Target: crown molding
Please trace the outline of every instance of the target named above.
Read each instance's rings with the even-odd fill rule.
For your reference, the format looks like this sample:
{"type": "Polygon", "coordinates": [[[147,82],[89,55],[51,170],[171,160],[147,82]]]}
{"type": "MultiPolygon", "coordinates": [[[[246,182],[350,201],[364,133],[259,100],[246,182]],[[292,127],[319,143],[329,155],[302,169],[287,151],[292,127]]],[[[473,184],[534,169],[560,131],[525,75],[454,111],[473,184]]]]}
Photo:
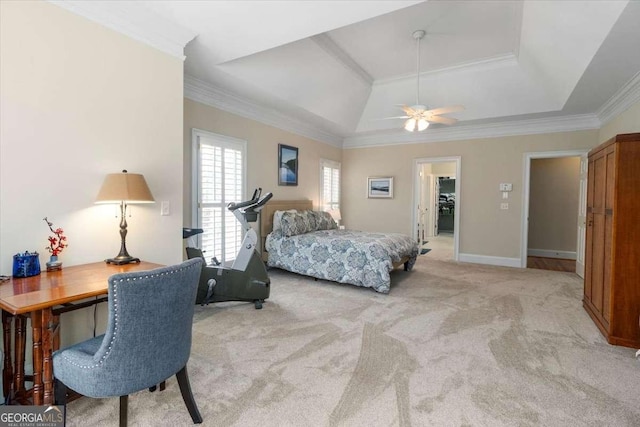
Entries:
{"type": "Polygon", "coordinates": [[[348,54],[336,44],[330,36],[325,33],[317,35],[311,37],[312,42],[313,41],[327,53],[335,59],[347,69],[369,86],[373,84],[374,80],[372,76],[365,70],[348,54]]]}
{"type": "Polygon", "coordinates": [[[189,99],[250,119],[299,135],[338,147],[342,147],[342,137],[319,128],[296,118],[275,111],[271,108],[267,108],[231,93],[211,84],[185,74],[184,79],[184,96],[189,99]]]}
{"type": "MultiPolygon", "coordinates": [[[[513,53],[509,53],[475,61],[467,62],[451,66],[425,71],[419,73],[420,77],[436,76],[443,73],[460,72],[465,72],[469,71],[476,72],[490,71],[506,67],[518,66],[518,57],[513,53]]],[[[384,85],[408,79],[416,79],[416,72],[375,80],[372,85],[384,85]]]]}
{"type": "Polygon", "coordinates": [[[625,111],[630,107],[640,101],[640,72],[639,72],[632,78],[613,96],[598,110],[597,115],[603,126],[604,125],[625,111]]]}
{"type": "Polygon", "coordinates": [[[513,121],[472,125],[460,125],[452,127],[432,129],[419,133],[412,133],[402,130],[384,131],[343,138],[339,135],[328,132],[303,121],[262,106],[189,75],[185,75],[184,84],[184,96],[189,99],[290,132],[334,146],[346,149],[420,143],[427,143],[466,140],[512,136],[599,129],[602,125],[599,117],[595,114],[588,114],[546,118],[528,119],[513,121]]]}
{"type": "Polygon", "coordinates": [[[489,138],[522,135],[562,132],[597,129],[601,128],[601,122],[595,114],[588,114],[559,117],[532,119],[486,124],[470,125],[428,130],[421,133],[410,133],[405,130],[348,137],[343,140],[343,149],[396,145],[401,144],[426,143],[489,138]]]}
{"type": "Polygon", "coordinates": [[[184,61],[184,49],[188,42],[195,38],[197,34],[173,22],[134,2],[104,1],[54,0],[48,1],[53,4],[97,23],[184,61]]]}

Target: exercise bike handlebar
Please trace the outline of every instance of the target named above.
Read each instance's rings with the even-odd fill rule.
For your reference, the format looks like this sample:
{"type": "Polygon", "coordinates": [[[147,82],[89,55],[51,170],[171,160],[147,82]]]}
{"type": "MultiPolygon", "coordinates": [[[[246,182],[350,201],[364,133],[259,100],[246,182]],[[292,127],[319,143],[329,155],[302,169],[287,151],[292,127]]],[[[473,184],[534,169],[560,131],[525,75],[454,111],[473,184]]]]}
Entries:
{"type": "Polygon", "coordinates": [[[248,210],[255,211],[260,209],[272,198],[273,194],[270,192],[261,197],[255,204],[249,206],[246,210],[248,210]]]}
{"type": "Polygon", "coordinates": [[[273,194],[270,192],[263,196],[259,199],[250,200],[245,202],[241,202],[236,204],[229,204],[228,209],[232,212],[241,208],[245,208],[240,211],[243,212],[257,212],[272,198],[273,194]]]}
{"type": "Polygon", "coordinates": [[[256,188],[258,189],[255,189],[251,199],[246,201],[240,202],[233,202],[228,204],[227,207],[229,211],[233,211],[237,209],[249,206],[259,201],[259,199],[262,189],[260,188],[256,188]]]}
{"type": "Polygon", "coordinates": [[[250,231],[250,227],[249,223],[257,221],[258,215],[262,208],[272,197],[272,193],[268,193],[259,199],[228,206],[228,208],[238,220],[246,231],[250,231]]]}

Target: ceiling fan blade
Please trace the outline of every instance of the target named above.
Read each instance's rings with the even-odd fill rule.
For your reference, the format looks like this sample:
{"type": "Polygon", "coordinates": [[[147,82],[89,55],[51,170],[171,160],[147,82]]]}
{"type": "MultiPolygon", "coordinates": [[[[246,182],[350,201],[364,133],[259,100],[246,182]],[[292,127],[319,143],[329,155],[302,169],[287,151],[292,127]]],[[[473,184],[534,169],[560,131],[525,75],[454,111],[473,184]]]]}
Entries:
{"type": "Polygon", "coordinates": [[[389,117],[373,119],[374,120],[381,120],[398,119],[406,119],[410,117],[408,116],[392,116],[394,117],[389,117]]]}
{"type": "Polygon", "coordinates": [[[427,121],[435,123],[440,123],[444,124],[449,125],[455,124],[457,121],[457,119],[446,117],[437,116],[433,116],[429,118],[428,117],[427,121]]]}
{"type": "Polygon", "coordinates": [[[399,106],[407,115],[412,116],[416,113],[413,108],[410,107],[405,105],[396,105],[399,106]]]}
{"type": "Polygon", "coordinates": [[[443,107],[430,110],[426,111],[428,113],[435,115],[445,114],[455,112],[462,111],[466,108],[465,107],[461,105],[454,105],[456,106],[443,107]]]}

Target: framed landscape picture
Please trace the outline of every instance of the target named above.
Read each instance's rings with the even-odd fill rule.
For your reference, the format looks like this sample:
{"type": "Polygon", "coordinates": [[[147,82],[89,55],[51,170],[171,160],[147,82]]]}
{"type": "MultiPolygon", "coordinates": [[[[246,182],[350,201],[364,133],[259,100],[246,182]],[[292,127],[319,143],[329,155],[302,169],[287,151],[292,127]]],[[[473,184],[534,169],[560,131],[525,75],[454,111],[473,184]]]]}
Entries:
{"type": "Polygon", "coordinates": [[[393,177],[368,177],[367,190],[367,198],[393,198],[393,177]]]}
{"type": "Polygon", "coordinates": [[[278,185],[283,186],[298,186],[298,148],[282,144],[278,144],[278,185]]]}

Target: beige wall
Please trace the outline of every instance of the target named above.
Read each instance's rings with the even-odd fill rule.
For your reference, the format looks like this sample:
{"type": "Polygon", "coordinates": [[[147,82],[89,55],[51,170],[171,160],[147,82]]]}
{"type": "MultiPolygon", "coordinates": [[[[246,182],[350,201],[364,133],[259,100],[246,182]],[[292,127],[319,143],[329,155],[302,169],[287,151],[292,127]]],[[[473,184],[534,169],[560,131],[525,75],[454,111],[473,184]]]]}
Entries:
{"type": "Polygon", "coordinates": [[[461,184],[461,199],[457,200],[460,219],[460,253],[509,258],[520,258],[522,212],[524,152],[558,151],[590,148],[598,144],[598,130],[535,135],[531,135],[449,142],[414,144],[369,148],[348,149],[343,151],[343,221],[347,227],[352,228],[411,234],[412,229],[413,183],[413,165],[417,158],[461,156],[461,173],[457,178],[461,184]],[[366,199],[366,178],[373,175],[394,176],[394,199],[366,199]],[[508,198],[509,210],[500,210],[500,204],[504,201],[499,190],[499,183],[513,183],[513,190],[508,198]]]}
{"type": "Polygon", "coordinates": [[[442,176],[447,175],[450,177],[455,177],[456,173],[456,162],[446,162],[444,163],[433,163],[432,171],[431,173],[435,175],[442,176]]]}
{"type": "Polygon", "coordinates": [[[185,98],[184,103],[184,133],[183,137],[184,157],[184,226],[192,226],[191,194],[191,171],[192,129],[194,128],[240,139],[247,141],[247,190],[250,195],[255,187],[263,187],[263,193],[272,192],[274,200],[311,199],[316,207],[319,201],[320,177],[320,158],[341,162],[342,158],[342,149],[285,131],[185,98]],[[299,147],[299,186],[278,186],[278,147],[279,143],[299,147]]]}
{"type": "Polygon", "coordinates": [[[531,159],[530,186],[528,248],[537,250],[575,252],[577,243],[577,222],[579,198],[580,157],[564,157],[560,158],[531,159]]]}
{"type": "MultiPolygon", "coordinates": [[[[46,216],[66,232],[70,246],[59,256],[64,266],[98,261],[117,255],[120,247],[119,224],[114,207],[93,204],[105,174],[127,169],[144,175],[155,198],[172,202],[172,215],[160,217],[159,204],[134,206],[129,225],[127,244],[130,253],[145,260],[161,263],[173,263],[182,260],[182,219],[183,167],[182,154],[183,62],[47,2],[2,2],[0,6],[0,233],[0,274],[11,274],[13,253],[26,250],[39,251],[42,266],[48,259],[45,244],[50,233],[42,219],[46,216]]],[[[92,336],[93,328],[93,309],[63,314],[62,345],[92,336]]],[[[101,305],[98,332],[103,330],[105,305],[101,305]]]]}
{"type": "Polygon", "coordinates": [[[603,142],[618,134],[629,133],[635,133],[640,132],[640,101],[633,105],[624,112],[604,125],[600,130],[599,135],[599,141],[603,142]]]}

